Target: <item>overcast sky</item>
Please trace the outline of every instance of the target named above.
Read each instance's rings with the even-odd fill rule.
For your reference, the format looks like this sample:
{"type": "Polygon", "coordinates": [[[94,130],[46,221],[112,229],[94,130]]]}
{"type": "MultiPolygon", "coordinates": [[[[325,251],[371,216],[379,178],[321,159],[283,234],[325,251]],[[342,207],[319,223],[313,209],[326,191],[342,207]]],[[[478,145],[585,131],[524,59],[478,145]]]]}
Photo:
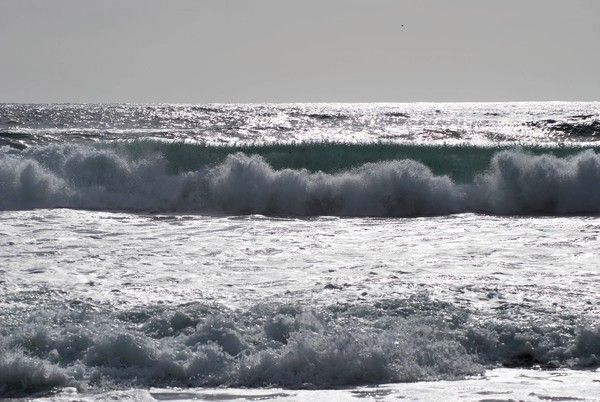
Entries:
{"type": "Polygon", "coordinates": [[[51,0],[0,0],[0,102],[279,102],[330,101],[359,102],[562,100],[600,100],[600,0],[360,0],[51,0]]]}

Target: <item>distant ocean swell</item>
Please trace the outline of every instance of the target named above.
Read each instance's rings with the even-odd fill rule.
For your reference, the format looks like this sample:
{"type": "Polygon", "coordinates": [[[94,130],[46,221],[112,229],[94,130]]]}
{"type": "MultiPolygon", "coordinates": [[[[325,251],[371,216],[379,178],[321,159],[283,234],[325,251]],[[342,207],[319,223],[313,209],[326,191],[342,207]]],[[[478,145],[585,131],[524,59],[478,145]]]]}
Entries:
{"type": "Polygon", "coordinates": [[[405,300],[392,300],[340,310],[340,306],[322,310],[293,305],[258,305],[237,313],[215,305],[196,303],[171,309],[153,308],[118,313],[84,310],[38,311],[29,317],[29,324],[0,329],[0,397],[24,395],[65,386],[76,386],[79,390],[131,386],[241,386],[250,387],[281,386],[303,388],[462,378],[483,373],[486,368],[502,365],[512,367],[563,367],[584,368],[598,366],[600,328],[582,324],[577,325],[543,316],[539,321],[480,319],[447,303],[435,302],[423,294],[405,300]],[[403,309],[411,306],[417,309],[407,316],[403,309]]]}
{"type": "Polygon", "coordinates": [[[465,212],[497,214],[594,214],[600,212],[600,155],[593,150],[558,148],[519,150],[467,147],[437,147],[365,145],[363,151],[359,145],[347,146],[336,144],[258,147],[247,147],[238,153],[230,147],[200,147],[183,143],[169,144],[147,141],[86,145],[61,144],[31,147],[21,151],[5,149],[0,156],[0,210],[65,207],[71,208],[152,212],[185,211],[212,214],[253,214],[303,216],[325,215],[391,217],[440,215],[465,212]]]}

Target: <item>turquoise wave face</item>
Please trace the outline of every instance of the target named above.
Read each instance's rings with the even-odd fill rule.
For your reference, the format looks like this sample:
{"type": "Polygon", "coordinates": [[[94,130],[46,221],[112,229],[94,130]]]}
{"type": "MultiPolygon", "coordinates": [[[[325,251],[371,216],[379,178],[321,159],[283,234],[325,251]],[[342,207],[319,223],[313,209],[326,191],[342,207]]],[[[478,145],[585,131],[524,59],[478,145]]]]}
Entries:
{"type": "Polygon", "coordinates": [[[565,146],[489,146],[485,147],[470,145],[452,146],[430,145],[411,145],[380,143],[370,144],[351,144],[327,143],[252,145],[230,146],[218,146],[181,142],[170,142],[151,140],[108,143],[99,146],[119,151],[135,158],[142,158],[151,154],[160,154],[165,158],[170,172],[177,173],[195,170],[223,163],[229,155],[240,152],[249,155],[260,155],[273,169],[304,169],[314,172],[334,173],[358,167],[367,163],[409,159],[425,165],[436,175],[447,175],[458,183],[469,182],[488,167],[494,155],[502,151],[517,151],[533,155],[550,155],[563,158],[575,155],[585,150],[600,151],[600,147],[586,147],[577,145],[565,146]]]}

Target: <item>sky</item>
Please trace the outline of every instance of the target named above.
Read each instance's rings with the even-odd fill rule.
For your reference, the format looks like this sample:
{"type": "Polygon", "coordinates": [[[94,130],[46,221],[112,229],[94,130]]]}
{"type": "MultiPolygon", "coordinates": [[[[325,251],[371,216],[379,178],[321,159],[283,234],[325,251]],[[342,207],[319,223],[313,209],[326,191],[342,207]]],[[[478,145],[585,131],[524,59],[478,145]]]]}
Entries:
{"type": "Polygon", "coordinates": [[[243,0],[0,0],[0,102],[164,102],[185,103],[238,102],[406,102],[600,100],[600,0],[243,0]]]}

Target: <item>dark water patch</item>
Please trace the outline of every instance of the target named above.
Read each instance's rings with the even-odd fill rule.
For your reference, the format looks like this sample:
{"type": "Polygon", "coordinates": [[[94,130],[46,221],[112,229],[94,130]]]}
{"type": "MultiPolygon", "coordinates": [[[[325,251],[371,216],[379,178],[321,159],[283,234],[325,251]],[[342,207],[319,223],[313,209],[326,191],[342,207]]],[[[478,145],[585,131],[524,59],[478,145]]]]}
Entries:
{"type": "Polygon", "coordinates": [[[344,120],[349,118],[349,116],[342,114],[319,113],[307,113],[303,115],[305,116],[312,119],[319,120],[344,120]]]}
{"type": "Polygon", "coordinates": [[[562,132],[570,136],[587,137],[596,137],[600,136],[600,121],[596,120],[587,123],[581,123],[577,124],[571,123],[560,123],[553,126],[553,130],[557,130],[562,132]]]}
{"type": "Polygon", "coordinates": [[[31,134],[22,132],[8,131],[0,131],[0,138],[11,139],[28,139],[32,137],[31,134]]]}
{"type": "MultiPolygon", "coordinates": [[[[567,137],[595,138],[600,136],[600,120],[594,120],[582,122],[569,122],[559,121],[552,119],[547,119],[540,121],[527,123],[527,125],[563,135],[567,137]]],[[[593,115],[588,115],[584,116],[577,116],[573,118],[584,120],[593,117],[593,115]]]]}
{"type": "Polygon", "coordinates": [[[385,116],[395,118],[404,118],[406,119],[410,117],[411,116],[407,113],[401,112],[386,112],[382,114],[385,116]]]}

